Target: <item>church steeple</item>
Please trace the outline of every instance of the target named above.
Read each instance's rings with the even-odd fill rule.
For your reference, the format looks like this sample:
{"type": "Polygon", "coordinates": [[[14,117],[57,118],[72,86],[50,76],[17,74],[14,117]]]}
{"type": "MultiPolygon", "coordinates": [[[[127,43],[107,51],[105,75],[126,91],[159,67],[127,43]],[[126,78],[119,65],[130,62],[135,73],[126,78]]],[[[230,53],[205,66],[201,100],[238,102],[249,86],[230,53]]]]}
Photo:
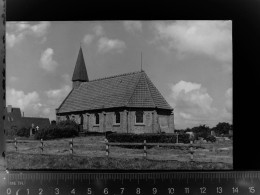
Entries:
{"type": "Polygon", "coordinates": [[[78,56],[75,67],[72,79],[73,83],[73,88],[78,88],[81,83],[83,82],[87,82],[89,81],[87,72],[84,60],[83,51],[82,53],[82,49],[81,46],[78,54],[78,56]]]}

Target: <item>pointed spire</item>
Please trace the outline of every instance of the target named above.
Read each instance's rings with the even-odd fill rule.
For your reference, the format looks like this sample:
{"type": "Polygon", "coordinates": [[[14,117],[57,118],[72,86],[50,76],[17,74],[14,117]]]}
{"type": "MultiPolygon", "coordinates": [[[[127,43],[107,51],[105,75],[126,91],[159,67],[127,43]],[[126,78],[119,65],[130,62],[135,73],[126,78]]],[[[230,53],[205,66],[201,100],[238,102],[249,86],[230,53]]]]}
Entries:
{"type": "Polygon", "coordinates": [[[73,82],[78,81],[83,82],[87,82],[89,81],[87,72],[84,60],[83,51],[82,53],[82,49],[81,46],[79,51],[78,56],[75,67],[72,79],[73,82]]]}

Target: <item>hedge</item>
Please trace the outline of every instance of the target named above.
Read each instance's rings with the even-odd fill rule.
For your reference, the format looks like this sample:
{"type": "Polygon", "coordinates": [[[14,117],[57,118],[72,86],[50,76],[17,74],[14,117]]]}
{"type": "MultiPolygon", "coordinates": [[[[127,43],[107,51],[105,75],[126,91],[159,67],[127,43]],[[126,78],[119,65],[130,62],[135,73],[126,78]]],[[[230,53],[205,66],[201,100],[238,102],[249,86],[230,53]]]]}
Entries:
{"type": "Polygon", "coordinates": [[[40,129],[35,135],[35,139],[42,139],[47,140],[59,138],[67,138],[74,137],[79,135],[78,126],[74,121],[63,121],[57,124],[53,124],[47,127],[48,128],[40,129]]]}
{"type": "MultiPolygon", "coordinates": [[[[176,143],[177,139],[177,136],[174,134],[138,134],[120,133],[112,133],[106,136],[109,142],[129,143],[143,143],[145,139],[146,141],[146,143],[176,143]]],[[[178,135],[178,143],[190,143],[189,136],[188,134],[178,135]]],[[[128,148],[141,148],[144,146],[125,146],[128,148]]]]}
{"type": "Polygon", "coordinates": [[[23,127],[17,131],[16,134],[17,136],[24,137],[29,137],[30,135],[30,128],[23,127]]]}

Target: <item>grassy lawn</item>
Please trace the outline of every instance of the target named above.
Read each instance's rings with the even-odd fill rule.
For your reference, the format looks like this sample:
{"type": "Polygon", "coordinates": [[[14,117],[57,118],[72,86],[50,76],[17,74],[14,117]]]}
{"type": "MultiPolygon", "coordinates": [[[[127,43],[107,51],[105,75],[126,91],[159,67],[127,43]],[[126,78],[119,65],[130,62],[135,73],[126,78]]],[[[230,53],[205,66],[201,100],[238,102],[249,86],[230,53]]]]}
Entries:
{"type": "MultiPolygon", "coordinates": [[[[52,140],[44,142],[44,151],[41,153],[39,141],[26,140],[22,143],[18,143],[18,151],[15,151],[14,143],[7,143],[7,168],[10,169],[148,169],[188,169],[233,169],[233,163],[232,152],[224,150],[221,152],[212,151],[210,144],[196,149],[194,156],[194,162],[190,162],[190,156],[188,148],[173,148],[159,147],[157,146],[147,150],[147,159],[143,158],[143,149],[133,149],[117,147],[117,146],[110,147],[110,152],[109,157],[106,157],[104,138],[103,136],[90,136],[86,137],[79,137],[74,139],[73,151],[73,155],[70,154],[69,139],[52,140]]],[[[223,148],[232,147],[232,143],[225,143],[221,144],[215,144],[216,149],[223,148]]]]}

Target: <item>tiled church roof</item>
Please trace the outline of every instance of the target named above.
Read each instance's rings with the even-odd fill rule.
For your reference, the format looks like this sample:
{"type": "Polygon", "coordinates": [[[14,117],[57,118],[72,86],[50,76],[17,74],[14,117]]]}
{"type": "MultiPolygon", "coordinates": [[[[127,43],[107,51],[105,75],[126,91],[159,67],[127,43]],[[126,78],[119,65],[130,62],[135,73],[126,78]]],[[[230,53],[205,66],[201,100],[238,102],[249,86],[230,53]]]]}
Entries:
{"type": "Polygon", "coordinates": [[[158,108],[162,109],[173,110],[161,94],[153,84],[144,71],[140,71],[105,78],[93,80],[88,82],[84,82],[77,88],[72,89],[72,90],[57,110],[57,114],[81,111],[110,108],[119,107],[127,107],[150,108],[158,108]]]}

